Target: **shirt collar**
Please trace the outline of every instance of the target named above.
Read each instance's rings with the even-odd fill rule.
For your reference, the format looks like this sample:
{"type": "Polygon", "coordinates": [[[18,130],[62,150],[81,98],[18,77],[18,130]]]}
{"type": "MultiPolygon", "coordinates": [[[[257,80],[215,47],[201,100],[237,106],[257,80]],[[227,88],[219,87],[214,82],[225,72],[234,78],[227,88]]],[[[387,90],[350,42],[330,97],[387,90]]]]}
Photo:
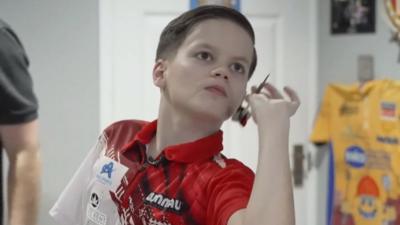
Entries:
{"type": "MultiPolygon", "coordinates": [[[[197,140],[190,142],[169,146],[162,151],[164,155],[168,160],[173,161],[184,163],[190,163],[205,160],[213,156],[222,151],[223,147],[222,143],[223,137],[223,132],[220,130],[213,134],[197,140]]],[[[138,141],[143,144],[148,144],[152,139],[156,133],[157,129],[157,120],[156,120],[147,124],[136,134],[134,142],[138,141]]]]}

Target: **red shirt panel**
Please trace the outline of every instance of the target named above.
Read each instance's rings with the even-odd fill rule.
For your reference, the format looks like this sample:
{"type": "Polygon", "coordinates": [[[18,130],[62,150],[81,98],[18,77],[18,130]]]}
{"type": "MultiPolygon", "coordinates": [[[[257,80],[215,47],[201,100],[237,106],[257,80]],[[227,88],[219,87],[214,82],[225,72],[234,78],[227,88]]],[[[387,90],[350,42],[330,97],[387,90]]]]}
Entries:
{"type": "Polygon", "coordinates": [[[107,138],[107,151],[106,155],[129,168],[116,192],[110,192],[117,207],[123,224],[145,225],[149,224],[172,225],[204,224],[211,225],[226,225],[229,218],[236,211],[247,206],[254,179],[254,173],[240,162],[233,159],[227,159],[221,154],[222,148],[222,130],[207,137],[191,142],[165,148],[159,157],[160,161],[154,165],[148,162],[145,150],[147,145],[155,135],[157,127],[157,120],[150,123],[139,121],[122,121],[114,124],[105,130],[107,138]]]}

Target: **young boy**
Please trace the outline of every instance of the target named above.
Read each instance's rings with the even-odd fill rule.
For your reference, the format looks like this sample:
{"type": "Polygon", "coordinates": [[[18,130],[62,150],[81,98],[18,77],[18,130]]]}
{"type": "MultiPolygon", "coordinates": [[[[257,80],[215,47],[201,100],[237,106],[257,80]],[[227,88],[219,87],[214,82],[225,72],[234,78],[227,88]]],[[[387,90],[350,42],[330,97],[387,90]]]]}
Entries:
{"type": "Polygon", "coordinates": [[[273,86],[266,84],[262,92],[246,96],[246,84],[256,66],[256,55],[254,45],[254,32],[248,20],[237,11],[219,6],[203,6],[187,12],[170,22],[161,34],[153,74],[154,84],[160,89],[161,95],[158,119],[152,122],[134,120],[117,122],[106,129],[95,147],[91,151],[50,212],[53,217],[62,224],[87,224],[112,225],[116,224],[143,225],[151,224],[166,225],[206,224],[211,225],[267,224],[294,225],[294,215],[291,176],[289,167],[288,144],[289,120],[299,106],[299,101],[295,91],[285,88],[290,100],[285,100],[273,86]],[[258,125],[259,139],[259,161],[256,175],[239,161],[225,158],[222,154],[222,123],[231,117],[245,98],[252,108],[252,115],[258,125]]]}

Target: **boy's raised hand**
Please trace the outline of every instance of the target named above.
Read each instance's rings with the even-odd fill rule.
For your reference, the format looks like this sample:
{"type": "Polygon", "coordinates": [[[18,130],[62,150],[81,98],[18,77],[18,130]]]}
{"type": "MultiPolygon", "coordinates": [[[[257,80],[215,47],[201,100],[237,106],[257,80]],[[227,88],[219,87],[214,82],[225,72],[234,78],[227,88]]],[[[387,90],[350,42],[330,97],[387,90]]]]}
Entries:
{"type": "Polygon", "coordinates": [[[255,93],[257,88],[254,85],[252,88],[252,93],[245,97],[250,105],[252,115],[255,121],[259,125],[266,125],[284,120],[285,118],[287,119],[294,115],[298,108],[300,104],[299,98],[297,94],[294,90],[289,87],[284,87],[284,91],[288,98],[287,100],[274,86],[269,83],[266,83],[260,93],[255,93]]]}
{"type": "Polygon", "coordinates": [[[289,140],[290,117],[295,114],[300,104],[300,101],[295,91],[288,87],[283,88],[285,96],[272,85],[267,83],[260,88],[252,87],[252,92],[245,98],[250,105],[252,117],[257,124],[259,141],[259,149],[257,169],[253,187],[249,202],[241,218],[239,212],[237,215],[238,219],[232,216],[232,221],[241,221],[237,223],[229,223],[230,225],[237,224],[295,224],[293,195],[288,146],[289,140]],[[280,207],[272,207],[278,205],[280,207]]]}

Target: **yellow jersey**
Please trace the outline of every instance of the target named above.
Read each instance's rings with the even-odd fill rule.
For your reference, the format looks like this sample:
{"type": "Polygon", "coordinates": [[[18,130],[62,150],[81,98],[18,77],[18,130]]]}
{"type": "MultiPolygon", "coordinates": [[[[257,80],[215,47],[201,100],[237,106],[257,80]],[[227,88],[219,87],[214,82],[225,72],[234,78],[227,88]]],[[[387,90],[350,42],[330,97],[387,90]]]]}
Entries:
{"type": "Polygon", "coordinates": [[[310,138],[313,143],[320,144],[329,143],[331,152],[329,177],[328,206],[327,225],[376,225],[391,224],[400,225],[400,94],[400,82],[391,80],[376,80],[367,82],[363,87],[358,84],[346,85],[332,84],[327,87],[315,122],[313,131],[310,138]]]}

